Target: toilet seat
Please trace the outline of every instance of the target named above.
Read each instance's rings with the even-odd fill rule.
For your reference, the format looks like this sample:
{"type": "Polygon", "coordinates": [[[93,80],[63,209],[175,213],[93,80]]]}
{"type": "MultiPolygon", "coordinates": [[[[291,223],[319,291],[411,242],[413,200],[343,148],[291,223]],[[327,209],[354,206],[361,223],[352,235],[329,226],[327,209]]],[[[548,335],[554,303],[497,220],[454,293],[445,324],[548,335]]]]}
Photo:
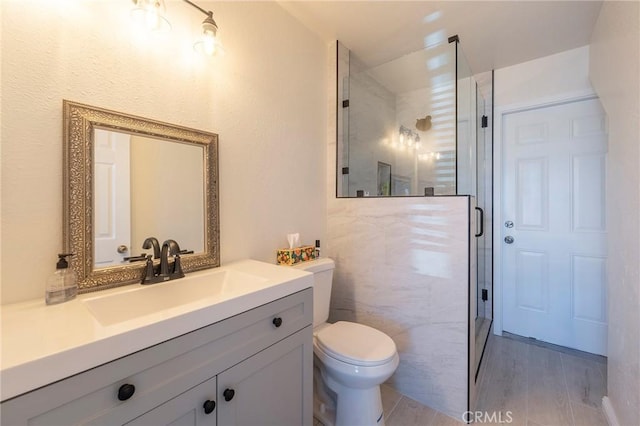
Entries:
{"type": "Polygon", "coordinates": [[[320,329],[315,335],[318,348],[331,357],[349,364],[361,366],[378,366],[391,362],[397,353],[396,346],[392,339],[384,333],[371,327],[362,324],[340,321],[320,329]]]}

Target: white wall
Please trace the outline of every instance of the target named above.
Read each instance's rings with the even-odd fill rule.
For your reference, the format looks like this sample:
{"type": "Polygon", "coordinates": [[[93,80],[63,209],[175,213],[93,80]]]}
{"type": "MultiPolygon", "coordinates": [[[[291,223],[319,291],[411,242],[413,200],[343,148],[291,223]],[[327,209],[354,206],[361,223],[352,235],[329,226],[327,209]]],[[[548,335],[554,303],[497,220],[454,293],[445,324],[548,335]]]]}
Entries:
{"type": "Polygon", "coordinates": [[[324,173],[327,111],[326,106],[327,46],[274,2],[200,2],[203,7],[214,10],[227,56],[208,60],[195,56],[191,47],[203,15],[179,0],[166,2],[173,29],[169,36],[159,40],[147,35],[136,37],[129,16],[130,2],[5,0],[1,2],[2,100],[2,304],[43,297],[45,279],[54,268],[56,255],[62,248],[62,98],[220,134],[220,210],[222,263],[248,257],[275,263],[275,250],[286,243],[285,233],[300,232],[304,243],[324,238],[326,221],[324,173]]]}
{"type": "Polygon", "coordinates": [[[635,2],[604,1],[591,40],[591,55],[589,67],[591,81],[602,102],[609,119],[609,148],[607,170],[607,225],[609,233],[608,248],[610,254],[607,268],[609,316],[608,351],[608,398],[620,425],[637,424],[640,411],[640,228],[640,78],[640,4],[635,2]]]}
{"type": "Polygon", "coordinates": [[[577,98],[595,94],[589,80],[589,45],[504,68],[495,70],[494,77],[494,213],[493,231],[494,263],[496,268],[494,272],[494,332],[499,335],[502,331],[501,270],[501,250],[504,245],[503,238],[504,221],[509,218],[502,218],[501,173],[501,162],[502,114],[523,108],[577,98]]]}
{"type": "Polygon", "coordinates": [[[592,92],[588,71],[589,55],[589,46],[578,48],[504,68],[495,70],[494,100],[496,109],[508,106],[515,107],[524,104],[540,103],[561,98],[566,98],[574,95],[582,95],[587,91],[592,92]]]}

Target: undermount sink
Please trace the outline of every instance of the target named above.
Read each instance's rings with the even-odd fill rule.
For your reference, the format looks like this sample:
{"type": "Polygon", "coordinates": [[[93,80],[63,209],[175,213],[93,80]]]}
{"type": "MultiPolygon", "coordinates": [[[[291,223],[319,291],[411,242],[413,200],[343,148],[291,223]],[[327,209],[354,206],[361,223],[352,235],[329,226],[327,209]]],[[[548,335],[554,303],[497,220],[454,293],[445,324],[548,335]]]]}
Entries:
{"type": "Polygon", "coordinates": [[[170,281],[163,283],[138,286],[130,290],[84,299],[83,302],[98,322],[104,326],[108,326],[153,314],[172,315],[171,309],[199,303],[210,306],[218,300],[226,300],[258,290],[269,281],[265,278],[258,276],[234,270],[221,270],[217,270],[195,273],[184,278],[170,281]]]}

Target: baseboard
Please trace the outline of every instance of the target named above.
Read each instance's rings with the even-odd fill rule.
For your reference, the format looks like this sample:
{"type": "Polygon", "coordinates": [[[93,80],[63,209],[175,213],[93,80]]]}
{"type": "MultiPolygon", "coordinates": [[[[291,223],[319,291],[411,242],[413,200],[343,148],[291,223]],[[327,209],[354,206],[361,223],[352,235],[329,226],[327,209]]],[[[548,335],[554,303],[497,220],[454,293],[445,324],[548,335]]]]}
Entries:
{"type": "Polygon", "coordinates": [[[602,400],[602,407],[604,414],[609,426],[620,426],[620,424],[615,413],[615,411],[611,404],[610,399],[605,395],[602,400]]]}

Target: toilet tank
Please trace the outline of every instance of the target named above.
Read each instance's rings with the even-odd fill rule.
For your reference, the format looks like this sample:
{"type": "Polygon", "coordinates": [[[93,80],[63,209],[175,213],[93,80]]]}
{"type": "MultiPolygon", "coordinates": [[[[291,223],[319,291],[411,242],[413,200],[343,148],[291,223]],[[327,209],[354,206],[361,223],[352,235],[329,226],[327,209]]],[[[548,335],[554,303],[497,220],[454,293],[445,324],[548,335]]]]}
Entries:
{"type": "Polygon", "coordinates": [[[327,321],[329,316],[329,311],[331,295],[333,273],[335,266],[334,260],[327,258],[321,258],[317,260],[302,262],[291,267],[314,273],[313,296],[313,326],[315,327],[327,321]]]}

